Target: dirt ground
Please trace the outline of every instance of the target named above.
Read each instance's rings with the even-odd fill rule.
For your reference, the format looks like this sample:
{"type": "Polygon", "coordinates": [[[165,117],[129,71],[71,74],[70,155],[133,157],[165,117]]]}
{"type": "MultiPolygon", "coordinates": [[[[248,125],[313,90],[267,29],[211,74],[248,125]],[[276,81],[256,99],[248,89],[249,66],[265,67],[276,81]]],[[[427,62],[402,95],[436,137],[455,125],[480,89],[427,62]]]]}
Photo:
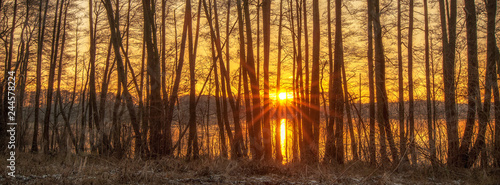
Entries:
{"type": "MultiPolygon", "coordinates": [[[[500,169],[449,169],[442,167],[435,169],[420,166],[416,167],[399,165],[397,169],[393,167],[370,167],[367,163],[357,162],[352,162],[344,165],[324,164],[307,165],[294,163],[284,165],[276,164],[266,164],[245,160],[240,161],[221,159],[201,159],[189,162],[182,159],[174,159],[168,158],[153,160],[124,159],[120,160],[114,158],[100,157],[93,155],[71,155],[61,156],[23,153],[16,156],[16,178],[8,176],[7,161],[2,159],[2,176],[0,176],[0,184],[500,184],[500,169]]],[[[6,160],[8,156],[1,156],[6,160]]]]}

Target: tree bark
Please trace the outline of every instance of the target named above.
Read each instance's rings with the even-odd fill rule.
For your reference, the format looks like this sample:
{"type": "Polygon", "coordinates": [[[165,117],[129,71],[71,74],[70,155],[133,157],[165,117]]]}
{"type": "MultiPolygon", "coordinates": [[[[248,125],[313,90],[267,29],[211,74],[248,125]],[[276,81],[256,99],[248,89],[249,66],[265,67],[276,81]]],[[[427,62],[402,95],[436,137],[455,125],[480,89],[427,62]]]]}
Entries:
{"type": "Polygon", "coordinates": [[[456,0],[451,0],[448,7],[448,1],[445,6],[444,0],[439,0],[440,17],[442,34],[443,64],[443,77],[444,85],[445,107],[445,115],[446,121],[448,149],[447,153],[448,158],[447,160],[448,166],[457,166],[458,164],[459,143],[458,132],[458,117],[456,108],[455,97],[455,56],[456,34],[457,12],[457,5],[456,0]],[[449,11],[445,12],[445,7],[449,11]]]}
{"type": "MultiPolygon", "coordinates": [[[[429,150],[430,160],[433,167],[435,167],[437,162],[436,157],[435,141],[434,134],[432,114],[431,100],[431,96],[430,77],[431,76],[430,71],[429,60],[430,60],[429,56],[430,52],[429,39],[429,28],[428,13],[428,9],[427,0],[424,0],[424,10],[425,36],[424,34],[425,40],[425,63],[426,85],[426,102],[427,102],[426,106],[427,114],[427,124],[429,150]]],[[[401,151],[405,151],[402,148],[401,151]]],[[[403,156],[403,152],[401,152],[402,154],[403,156]]]]}

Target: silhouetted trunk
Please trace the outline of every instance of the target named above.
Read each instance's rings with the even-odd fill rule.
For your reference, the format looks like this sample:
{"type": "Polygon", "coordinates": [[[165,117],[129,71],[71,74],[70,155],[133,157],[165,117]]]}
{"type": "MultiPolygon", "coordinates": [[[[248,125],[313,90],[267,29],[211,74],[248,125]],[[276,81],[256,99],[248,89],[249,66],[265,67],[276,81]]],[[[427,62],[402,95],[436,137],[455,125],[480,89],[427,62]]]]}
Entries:
{"type": "Polygon", "coordinates": [[[50,115],[52,107],[53,88],[54,84],[55,72],[55,68],[57,57],[58,51],[57,53],[59,43],[60,27],[61,18],[60,17],[62,10],[63,5],[65,1],[61,2],[57,0],[56,7],[53,30],[53,34],[51,51],[49,70],[49,75],[47,91],[46,102],[47,103],[46,108],[44,119],[43,136],[43,150],[45,154],[49,154],[49,139],[50,115]],[[56,8],[60,5],[58,4],[61,3],[59,10],[56,8]],[[57,17],[59,12],[59,18],[57,17]]]}
{"type": "MultiPolygon", "coordinates": [[[[486,131],[489,120],[491,103],[491,96],[492,87],[496,86],[497,93],[495,104],[495,108],[498,108],[498,86],[492,81],[497,81],[496,72],[496,61],[497,57],[495,52],[496,48],[495,39],[495,27],[494,16],[490,17],[490,12],[488,12],[487,29],[487,61],[484,91],[484,100],[483,109],[478,111],[479,126],[476,140],[468,156],[465,167],[469,168],[473,166],[479,155],[484,149],[486,144],[485,141],[486,135],[486,131]]],[[[466,11],[472,15],[467,14],[467,16],[472,16],[466,18],[468,39],[468,48],[471,47],[471,50],[468,49],[469,55],[474,54],[472,59],[477,64],[477,32],[475,16],[475,9],[473,0],[466,2],[466,11]],[[469,38],[469,32],[472,34],[469,38]],[[476,47],[472,47],[474,43],[476,47]]],[[[492,7],[496,9],[496,3],[488,2],[488,7],[492,7]]],[[[480,98],[478,98],[478,105],[480,105],[480,98]]],[[[480,91],[478,87],[476,91],[480,91]]]]}
{"type": "Polygon", "coordinates": [[[415,165],[417,164],[417,155],[415,145],[415,134],[414,111],[414,98],[413,93],[414,89],[413,80],[413,15],[414,13],[413,8],[414,10],[413,0],[410,0],[409,9],[409,18],[408,41],[408,72],[409,94],[409,131],[410,149],[412,164],[415,165]]]}
{"type": "MultiPolygon", "coordinates": [[[[190,82],[189,108],[189,134],[188,143],[187,158],[190,159],[191,157],[191,150],[192,152],[192,158],[197,159],[199,154],[198,143],[197,127],[196,122],[196,104],[195,100],[196,96],[195,79],[196,81],[195,74],[195,55],[193,46],[192,29],[192,20],[191,17],[188,21],[188,46],[189,60],[190,82]]],[[[186,0],[186,14],[191,15],[191,4],[190,0],[186,0]]]]}
{"type": "MultiPolygon", "coordinates": [[[[281,58],[282,42],[281,44],[282,33],[283,5],[283,0],[280,0],[280,12],[279,16],[278,35],[278,50],[277,69],[277,73],[276,94],[276,98],[277,102],[276,109],[276,117],[275,122],[276,126],[275,131],[275,143],[276,141],[275,150],[275,157],[277,162],[282,162],[283,158],[281,148],[281,134],[285,134],[285,138],[287,137],[286,132],[285,133],[281,133],[281,100],[279,96],[281,92],[280,86],[281,70],[281,58]]],[[[286,100],[288,96],[286,94],[285,100],[286,100]]],[[[286,108],[285,106],[285,110],[286,112],[286,108]]],[[[286,130],[286,126],[285,124],[285,128],[286,130]]],[[[287,140],[285,139],[285,143],[287,140]]],[[[286,155],[286,150],[285,153],[286,155]]]]}
{"type": "Polygon", "coordinates": [[[192,19],[191,18],[189,14],[185,14],[184,18],[184,22],[182,35],[180,48],[181,48],[179,53],[178,60],[177,68],[175,70],[175,78],[173,86],[170,97],[169,96],[168,106],[165,107],[166,111],[166,119],[164,131],[166,139],[164,144],[165,150],[165,154],[168,155],[172,154],[172,141],[171,126],[173,118],[173,112],[175,103],[178,96],[178,92],[180,81],[184,59],[185,47],[187,32],[187,25],[188,19],[192,19]]]}
{"type": "Polygon", "coordinates": [[[397,37],[398,59],[398,80],[399,100],[398,104],[399,104],[398,110],[399,124],[400,149],[402,151],[401,153],[404,162],[408,162],[409,161],[408,156],[406,150],[406,146],[407,144],[405,131],[404,112],[404,103],[405,105],[404,98],[404,82],[403,71],[402,50],[402,46],[401,48],[402,43],[401,38],[402,40],[401,29],[401,1],[397,2],[398,9],[397,32],[397,37]]]}
{"type": "Polygon", "coordinates": [[[478,68],[477,45],[477,33],[476,18],[474,0],[465,1],[466,24],[467,34],[467,51],[468,63],[467,67],[468,77],[467,91],[468,97],[468,101],[467,120],[460,146],[459,152],[458,166],[466,166],[468,159],[469,148],[472,143],[472,139],[474,127],[476,121],[475,117],[481,110],[481,99],[479,91],[479,75],[478,68]]]}
{"type": "Polygon", "coordinates": [[[395,162],[398,159],[397,152],[392,135],[391,128],[389,121],[388,103],[385,82],[385,59],[382,38],[382,34],[380,18],[379,1],[375,0],[374,7],[375,11],[374,18],[374,31],[375,39],[374,37],[375,45],[375,71],[377,94],[377,122],[379,123],[380,139],[380,143],[381,147],[380,149],[383,163],[389,161],[386,151],[385,138],[389,142],[389,146],[391,150],[392,157],[395,162]]]}
{"type": "MultiPolygon", "coordinates": [[[[245,105],[245,112],[246,124],[247,134],[251,137],[255,136],[252,124],[253,124],[251,103],[250,102],[250,92],[248,86],[248,75],[249,67],[246,61],[245,56],[245,37],[243,31],[244,31],[243,14],[241,4],[241,0],[237,0],[238,23],[239,43],[239,52],[240,68],[242,69],[244,93],[245,105]]],[[[252,156],[256,157],[255,144],[255,140],[250,138],[250,151],[252,156]]]]}
{"type": "MultiPolygon", "coordinates": [[[[345,64],[344,64],[340,67],[342,67],[342,75],[344,95],[344,104],[346,112],[349,130],[351,146],[351,151],[353,156],[353,160],[359,160],[359,157],[357,151],[358,145],[357,147],[356,137],[355,137],[353,125],[351,113],[349,96],[348,89],[347,78],[345,70],[345,64]]],[[[357,133],[360,134],[360,132],[357,133]]]]}
{"type": "Polygon", "coordinates": [[[344,147],[343,138],[344,130],[343,126],[344,124],[343,120],[344,120],[343,114],[344,110],[344,98],[342,84],[342,66],[344,63],[342,37],[342,16],[341,12],[342,4],[341,0],[335,0],[335,10],[336,14],[335,25],[336,25],[335,32],[335,45],[334,60],[333,83],[334,103],[334,111],[335,121],[336,129],[335,127],[336,156],[336,160],[338,164],[343,164],[344,160],[344,147]]]}
{"type": "MultiPolygon", "coordinates": [[[[113,11],[110,0],[105,0],[103,3],[105,7],[110,28],[111,36],[112,41],[115,55],[115,59],[117,62],[117,67],[118,75],[121,76],[121,79],[125,79],[126,74],[124,64],[122,58],[120,54],[121,39],[121,35],[119,31],[116,26],[115,19],[113,15],[113,11]]],[[[123,88],[123,94],[129,114],[131,124],[134,131],[135,137],[136,146],[135,151],[136,149],[136,154],[142,154],[144,149],[142,146],[145,146],[142,139],[135,109],[131,95],[127,88],[123,88]]],[[[125,80],[121,80],[122,86],[127,87],[127,83],[125,80]]]]}
{"type": "Polygon", "coordinates": [[[261,108],[260,101],[259,84],[256,75],[254,60],[253,49],[253,44],[251,32],[251,26],[248,0],[244,0],[243,3],[244,7],[245,19],[247,35],[247,53],[248,73],[250,80],[252,96],[253,109],[252,114],[253,112],[253,121],[251,126],[255,135],[249,137],[255,141],[254,149],[256,155],[252,158],[258,160],[263,156],[263,150],[261,142],[261,108]]]}
{"type": "Polygon", "coordinates": [[[377,162],[376,157],[375,134],[375,101],[374,103],[375,95],[374,81],[373,56],[373,36],[372,29],[373,19],[375,16],[373,0],[367,0],[368,12],[368,49],[367,53],[368,57],[368,68],[369,90],[369,117],[370,121],[369,132],[370,130],[369,137],[369,142],[370,164],[375,166],[377,162]]]}
{"type": "Polygon", "coordinates": [[[329,66],[329,94],[328,92],[329,100],[329,113],[327,118],[328,120],[326,127],[326,134],[325,153],[324,162],[331,162],[335,157],[335,143],[334,132],[335,114],[333,86],[333,53],[331,33],[332,33],[331,28],[331,2],[332,1],[328,0],[327,4],[327,8],[328,20],[327,18],[328,26],[328,48],[329,62],[328,60],[329,66]]]}
{"type": "MultiPolygon", "coordinates": [[[[291,112],[292,118],[292,157],[293,155],[292,161],[297,161],[299,160],[298,151],[299,147],[298,146],[297,122],[298,124],[297,115],[297,105],[298,96],[297,93],[297,84],[296,71],[297,52],[296,41],[295,43],[296,37],[292,36],[293,51],[292,77],[292,89],[293,99],[291,112]]],[[[291,27],[290,31],[292,35],[295,35],[293,11],[293,1],[290,1],[289,4],[289,22],[291,23],[291,27]]]]}
{"type": "Polygon", "coordinates": [[[39,117],[40,98],[41,84],[41,70],[42,56],[43,52],[42,52],[44,40],[45,30],[45,25],[48,6],[48,0],[45,3],[44,14],[42,19],[42,6],[43,2],[44,1],[40,0],[39,10],[38,37],[37,55],[36,74],[36,81],[35,104],[34,130],[33,135],[31,152],[35,153],[38,152],[38,131],[39,125],[38,127],[39,117]]]}
{"type": "Polygon", "coordinates": [[[447,162],[449,166],[457,166],[458,164],[459,145],[458,130],[458,117],[456,108],[455,87],[455,49],[456,39],[457,5],[456,0],[452,0],[449,4],[443,0],[439,0],[439,4],[442,36],[443,70],[444,91],[445,107],[445,116],[446,120],[448,149],[447,153],[448,158],[447,162]]]}
{"type": "Polygon", "coordinates": [[[263,24],[264,48],[264,90],[264,106],[263,104],[264,118],[262,128],[263,133],[264,155],[265,160],[272,160],[272,141],[271,143],[272,138],[270,122],[270,114],[269,85],[269,65],[270,43],[270,36],[271,38],[270,29],[270,22],[271,4],[271,0],[262,0],[263,24]]]}
{"type": "MultiPolygon", "coordinates": [[[[151,150],[153,157],[156,156],[165,154],[169,149],[163,145],[165,137],[161,132],[164,119],[163,116],[163,106],[161,92],[161,73],[159,53],[157,46],[155,21],[154,20],[154,3],[149,0],[142,0],[144,19],[144,35],[147,51],[147,65],[148,69],[147,72],[150,81],[149,110],[149,118],[151,126],[150,134],[151,144],[151,150]]],[[[190,7],[186,6],[186,17],[190,12],[190,7]]],[[[190,16],[186,21],[192,20],[190,16]]]]}
{"type": "MultiPolygon", "coordinates": [[[[431,73],[430,72],[429,60],[430,60],[429,56],[430,52],[429,39],[429,28],[428,13],[428,9],[427,0],[424,0],[424,12],[425,32],[425,36],[424,34],[425,40],[425,64],[426,86],[426,99],[427,105],[426,103],[427,117],[427,125],[429,150],[430,160],[433,167],[435,167],[437,162],[436,157],[435,141],[434,134],[432,114],[431,101],[431,96],[430,77],[431,73]]],[[[403,152],[401,152],[402,154],[404,156],[403,152]]],[[[405,150],[401,149],[401,151],[405,150]]]]}

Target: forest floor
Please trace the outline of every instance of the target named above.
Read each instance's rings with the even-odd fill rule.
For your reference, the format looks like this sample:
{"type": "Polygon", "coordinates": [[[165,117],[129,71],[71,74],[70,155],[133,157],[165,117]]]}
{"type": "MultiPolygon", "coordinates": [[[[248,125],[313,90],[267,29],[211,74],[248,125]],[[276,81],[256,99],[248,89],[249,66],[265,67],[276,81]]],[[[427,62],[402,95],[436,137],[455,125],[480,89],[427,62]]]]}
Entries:
{"type": "Polygon", "coordinates": [[[0,184],[498,184],[500,180],[500,169],[456,169],[452,170],[444,167],[439,167],[434,170],[429,167],[419,166],[415,167],[399,165],[397,169],[393,168],[371,167],[367,163],[353,162],[343,165],[322,164],[308,165],[293,163],[284,165],[276,164],[265,164],[244,160],[237,161],[222,159],[201,159],[188,162],[182,159],[175,159],[167,158],[155,160],[144,160],[126,159],[120,160],[109,157],[99,157],[95,155],[68,155],[64,156],[21,153],[16,155],[16,178],[7,176],[8,171],[7,156],[0,160],[1,169],[0,184]]]}

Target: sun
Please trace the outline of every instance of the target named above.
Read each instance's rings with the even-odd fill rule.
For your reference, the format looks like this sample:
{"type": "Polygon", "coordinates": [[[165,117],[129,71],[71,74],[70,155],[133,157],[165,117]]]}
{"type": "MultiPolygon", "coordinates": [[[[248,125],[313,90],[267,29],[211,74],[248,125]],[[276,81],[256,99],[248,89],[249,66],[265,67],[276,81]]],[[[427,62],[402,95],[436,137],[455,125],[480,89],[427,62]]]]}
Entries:
{"type": "Polygon", "coordinates": [[[278,95],[279,99],[280,100],[286,100],[287,98],[287,93],[286,92],[283,92],[279,93],[279,97],[278,95]]]}

